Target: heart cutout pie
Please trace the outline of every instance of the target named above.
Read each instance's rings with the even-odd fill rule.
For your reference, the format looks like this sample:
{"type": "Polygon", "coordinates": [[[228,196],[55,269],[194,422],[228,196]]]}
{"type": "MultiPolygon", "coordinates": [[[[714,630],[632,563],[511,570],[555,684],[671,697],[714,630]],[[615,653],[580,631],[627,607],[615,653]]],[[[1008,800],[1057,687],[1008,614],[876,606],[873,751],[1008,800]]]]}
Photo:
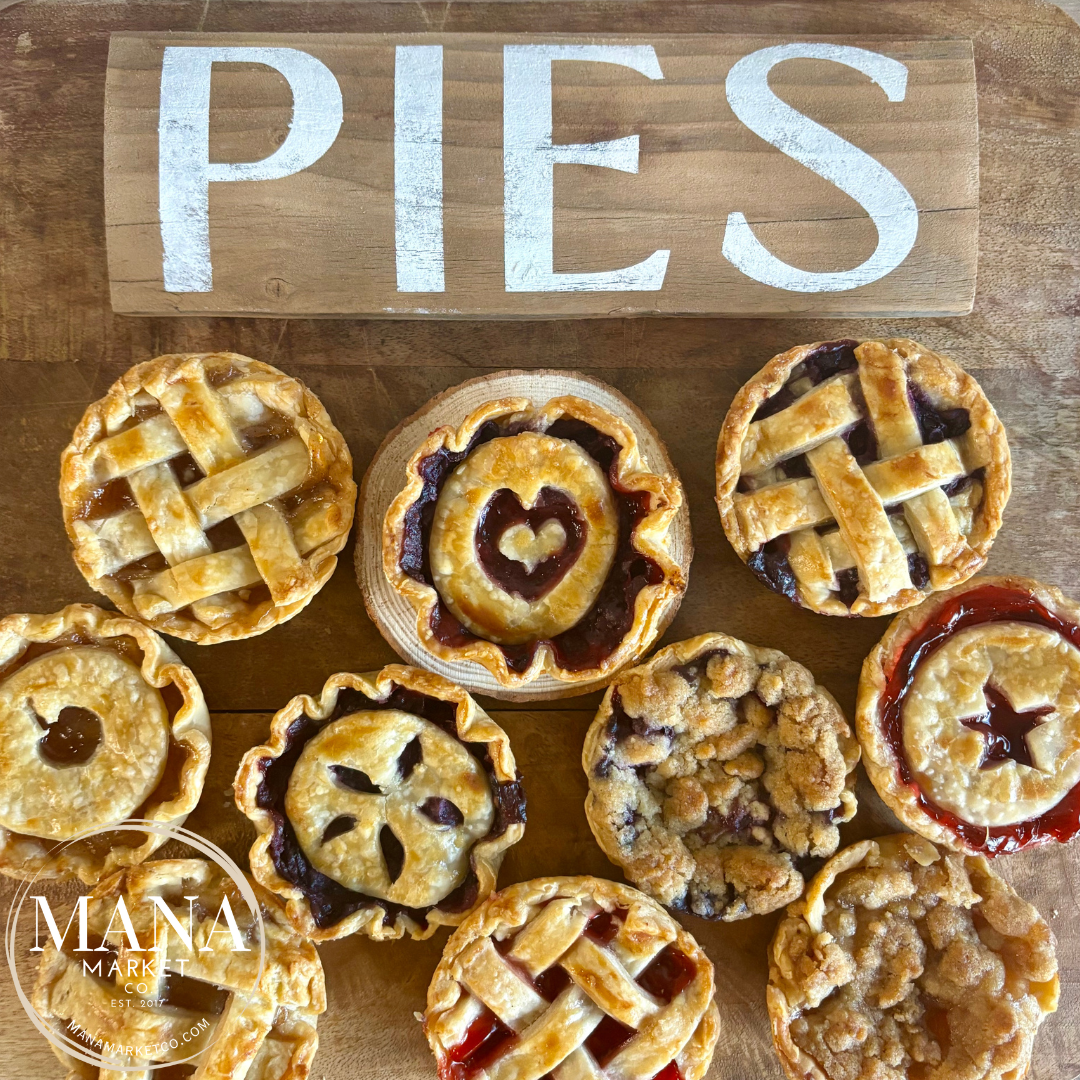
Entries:
{"type": "Polygon", "coordinates": [[[541,598],[556,585],[579,558],[585,544],[587,525],[576,503],[567,493],[551,487],[544,487],[538,494],[533,507],[526,509],[516,493],[505,488],[494,494],[481,514],[476,533],[476,550],[481,565],[487,575],[503,590],[531,603],[541,598]]]}

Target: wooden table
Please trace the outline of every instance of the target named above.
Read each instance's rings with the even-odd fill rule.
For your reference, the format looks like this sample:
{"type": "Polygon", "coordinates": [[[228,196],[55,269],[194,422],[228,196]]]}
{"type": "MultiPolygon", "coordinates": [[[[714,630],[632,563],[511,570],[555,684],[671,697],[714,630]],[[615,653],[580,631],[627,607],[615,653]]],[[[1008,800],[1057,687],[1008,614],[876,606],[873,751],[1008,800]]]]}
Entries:
{"type": "MultiPolygon", "coordinates": [[[[837,336],[912,336],[954,357],[977,376],[1007,424],[1014,457],[1014,492],[988,570],[1035,575],[1080,596],[1075,540],[1080,462],[1080,220],[1073,188],[1080,173],[1080,28],[1054,6],[1029,0],[735,3],[641,2],[462,4],[177,2],[37,0],[0,10],[0,458],[0,611],[52,611],[69,602],[95,600],[70,560],[56,493],[58,456],[83,410],[130,364],[167,351],[232,349],[273,363],[303,378],[324,401],[352,447],[359,478],[384,434],[434,393],[490,368],[574,367],[612,383],[641,407],[666,439],[689,496],[696,551],[688,595],[666,641],[715,628],[785,651],[808,665],[851,714],[860,660],[884,630],[885,620],[830,620],[795,609],[757,584],[726,544],[712,500],[715,435],[735,389],[771,355],[795,343],[837,336]],[[618,320],[526,322],[401,322],[115,317],[106,289],[102,181],[102,111],[108,34],[113,30],[170,30],[453,31],[682,32],[960,36],[975,41],[981,132],[981,222],[979,280],[974,314],[958,319],[899,321],[618,320]]],[[[231,780],[241,751],[265,736],[270,713],[298,691],[315,692],[334,670],[372,670],[394,657],[365,614],[347,552],[333,579],[311,606],[292,622],[252,641],[206,648],[176,644],[201,679],[214,715],[214,756],[202,803],[187,823],[242,860],[253,833],[231,804],[231,780]]],[[[411,1080],[434,1075],[433,1063],[412,1013],[419,1008],[445,935],[427,943],[343,941],[322,947],[330,998],[314,1072],[316,1077],[411,1080]]],[[[484,702],[510,734],[530,792],[528,830],[503,867],[503,883],[554,872],[617,875],[591,839],[582,810],[586,784],[576,758],[598,695],[526,707],[484,702]]],[[[998,865],[1058,928],[1063,1009],[1047,1022],[1037,1042],[1033,1075],[1038,1080],[1071,1080],[1080,1073],[1080,872],[1075,849],[1054,849],[1003,860],[998,865]]],[[[775,917],[724,926],[686,919],[716,963],[723,1027],[713,1077],[778,1077],[764,1014],[765,948],[775,917]]],[[[61,1070],[2,978],[0,982],[0,1076],[60,1076],[61,1070]]],[[[896,827],[863,781],[860,813],[845,833],[848,840],[896,827]]]]}

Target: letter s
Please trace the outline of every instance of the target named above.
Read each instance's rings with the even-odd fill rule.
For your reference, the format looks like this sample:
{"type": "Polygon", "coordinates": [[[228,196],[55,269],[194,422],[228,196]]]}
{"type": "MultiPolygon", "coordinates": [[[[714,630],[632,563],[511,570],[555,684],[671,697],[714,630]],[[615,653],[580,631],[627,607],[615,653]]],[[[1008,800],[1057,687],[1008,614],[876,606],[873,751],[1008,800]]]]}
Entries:
{"type": "Polygon", "coordinates": [[[799,292],[829,292],[855,288],[880,279],[900,265],[914,245],[918,229],[918,211],[910,194],[895,176],[871,156],[780,100],[768,86],[768,74],[774,65],[788,59],[823,59],[838,62],[862,72],[881,87],[890,101],[904,100],[908,72],[904,64],[881,54],[855,47],[834,44],[796,43],[761,49],[735,62],[726,79],[726,96],[737,118],[758,136],[844,191],[868,212],[878,232],[878,246],[867,260],[853,269],[837,272],[809,272],[793,267],[774,256],[756,237],[742,212],[729,213],[721,253],[745,275],[772,287],[799,292]]]}

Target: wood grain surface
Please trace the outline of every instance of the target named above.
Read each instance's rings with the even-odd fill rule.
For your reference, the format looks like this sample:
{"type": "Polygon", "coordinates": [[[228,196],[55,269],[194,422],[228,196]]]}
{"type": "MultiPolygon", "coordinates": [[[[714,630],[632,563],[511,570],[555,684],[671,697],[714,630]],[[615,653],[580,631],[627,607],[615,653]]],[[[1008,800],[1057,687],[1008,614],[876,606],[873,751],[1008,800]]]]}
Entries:
{"type": "MultiPolygon", "coordinates": [[[[1055,7],[1035,0],[914,0],[698,3],[693,0],[487,4],[293,3],[26,0],[0,11],[0,455],[0,611],[52,611],[72,601],[95,599],[70,561],[56,493],[59,454],[82,412],[128,365],[167,351],[235,348],[302,377],[322,398],[351,445],[359,479],[385,435],[433,395],[470,377],[504,368],[574,368],[612,384],[640,407],[662,435],[686,487],[696,550],[690,589],[666,641],[716,628],[787,652],[808,665],[851,715],[860,661],[885,628],[884,620],[833,620],[798,610],[760,587],[726,544],[712,500],[714,439],[735,389],[772,355],[796,343],[843,335],[916,337],[974,372],[1007,424],[1014,458],[1015,489],[987,570],[1040,576],[1080,598],[1080,562],[1075,545],[1080,469],[1080,217],[1073,189],[1080,169],[1080,29],[1055,7]],[[980,121],[980,260],[974,314],[956,319],[809,321],[619,319],[510,323],[121,317],[109,308],[104,236],[102,123],[108,36],[114,30],[296,31],[316,32],[525,31],[942,36],[973,40],[980,121]]],[[[270,713],[299,691],[315,692],[334,670],[372,670],[394,656],[366,615],[347,554],[328,586],[298,619],[252,641],[203,649],[175,643],[198,673],[214,711],[215,748],[208,785],[190,824],[242,858],[252,834],[232,806],[229,788],[239,755],[264,735],[270,713]]],[[[444,937],[426,943],[339,942],[322,948],[331,999],[313,1075],[331,1080],[422,1080],[435,1070],[414,1020],[444,937]]],[[[486,702],[510,734],[530,788],[530,820],[525,838],[504,863],[503,883],[553,871],[615,875],[586,830],[579,748],[598,695],[520,708],[486,702]]],[[[1050,919],[1058,934],[1063,976],[1062,1010],[1045,1024],[1036,1043],[1034,1080],[1073,1080],[1080,1072],[1080,890],[1075,849],[1056,848],[999,861],[1001,869],[1050,919]]],[[[718,927],[687,919],[716,964],[724,1030],[712,1080],[781,1076],[769,1046],[763,1003],[764,947],[776,918],[718,927]]],[[[15,1001],[8,979],[0,979],[0,1077],[59,1079],[62,1071],[15,1001]]],[[[893,827],[864,782],[861,809],[845,840],[893,827]]]]}
{"type": "MultiPolygon", "coordinates": [[[[869,285],[837,292],[796,292],[768,287],[741,272],[720,252],[729,212],[742,212],[765,247],[787,264],[816,273],[852,270],[872,254],[878,239],[874,224],[854,200],[760,138],[736,118],[725,97],[725,78],[736,61],[760,49],[793,41],[789,36],[667,36],[655,31],[644,37],[588,37],[588,44],[649,46],[664,75],[659,81],[611,64],[559,63],[550,70],[554,144],[583,144],[631,134],[641,142],[636,172],[559,165],[553,180],[553,268],[557,273],[611,271],[636,264],[659,250],[670,252],[662,288],[655,291],[511,291],[504,270],[504,185],[504,45],[539,40],[500,35],[155,34],[114,36],[109,54],[105,122],[106,225],[113,310],[133,314],[175,314],[540,316],[705,313],[774,315],[967,314],[974,294],[978,224],[978,137],[972,47],[967,40],[886,40],[847,35],[834,43],[868,49],[903,63],[908,75],[903,101],[888,101],[880,86],[854,70],[823,60],[789,60],[772,72],[769,85],[783,100],[879,161],[907,190],[919,211],[916,244],[895,270],[869,285]],[[211,185],[209,223],[214,289],[203,293],[164,291],[159,206],[158,133],[163,57],[166,46],[294,47],[326,64],[340,86],[345,117],[333,145],[308,168],[276,181],[211,185]],[[442,48],[442,188],[440,197],[446,288],[436,293],[397,291],[395,248],[395,45],[442,48]]],[[[292,96],[282,75],[260,64],[216,65],[210,92],[210,161],[247,163],[267,156],[285,136],[292,118],[292,96]]],[[[543,37],[539,41],[585,43],[584,38],[543,37]]]]}

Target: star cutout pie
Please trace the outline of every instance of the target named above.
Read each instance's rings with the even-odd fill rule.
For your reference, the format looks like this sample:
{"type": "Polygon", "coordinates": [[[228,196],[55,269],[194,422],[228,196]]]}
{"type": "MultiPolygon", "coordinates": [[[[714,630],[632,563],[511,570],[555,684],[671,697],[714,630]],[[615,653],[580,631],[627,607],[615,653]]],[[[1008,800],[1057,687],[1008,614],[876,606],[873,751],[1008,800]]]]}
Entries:
{"type": "Polygon", "coordinates": [[[985,736],[985,743],[980,768],[988,768],[1007,760],[1030,767],[1034,766],[1026,736],[1042,723],[1045,716],[1054,711],[1054,706],[1045,706],[1021,712],[1015,710],[1004,694],[987,683],[983,688],[987,712],[959,720],[962,725],[985,736]]]}

